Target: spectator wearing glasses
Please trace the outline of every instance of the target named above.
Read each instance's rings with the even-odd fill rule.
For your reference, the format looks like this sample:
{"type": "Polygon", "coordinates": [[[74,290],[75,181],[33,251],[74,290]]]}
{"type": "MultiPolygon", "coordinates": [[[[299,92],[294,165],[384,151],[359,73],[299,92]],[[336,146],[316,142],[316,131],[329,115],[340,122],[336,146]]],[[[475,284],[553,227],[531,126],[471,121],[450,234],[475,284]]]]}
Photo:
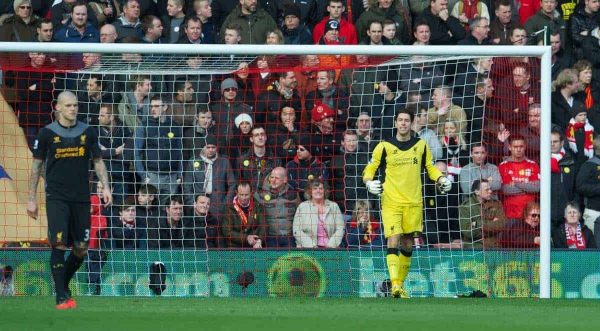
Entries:
{"type": "Polygon", "coordinates": [[[251,131],[250,142],[252,143],[251,147],[240,156],[236,164],[239,174],[238,178],[251,184],[253,191],[258,191],[263,187],[263,183],[267,180],[269,175],[274,168],[282,165],[280,158],[277,157],[272,147],[267,144],[268,137],[265,128],[261,126],[254,126],[251,131]]]}
{"type": "Polygon", "coordinates": [[[457,45],[491,45],[492,42],[488,35],[490,30],[489,19],[482,17],[475,17],[469,25],[470,30],[470,34],[463,39],[458,42],[457,45]]]}
{"type": "Polygon", "coordinates": [[[221,99],[213,103],[210,107],[215,123],[215,134],[219,140],[219,145],[222,153],[225,153],[232,143],[235,130],[235,118],[242,113],[253,114],[252,109],[250,106],[242,102],[237,98],[238,90],[238,83],[232,78],[228,78],[222,81],[220,89],[221,91],[221,99]]]}
{"type": "Polygon", "coordinates": [[[15,0],[13,5],[14,11],[14,15],[9,15],[0,25],[0,41],[28,42],[32,42],[36,40],[36,29],[42,20],[39,17],[33,14],[31,0],[15,0]]]}
{"type": "Polygon", "coordinates": [[[526,205],[522,212],[521,219],[511,221],[505,230],[499,235],[499,241],[502,247],[515,249],[520,248],[538,248],[540,244],[540,206],[538,202],[534,201],[530,201],[526,205]]]}

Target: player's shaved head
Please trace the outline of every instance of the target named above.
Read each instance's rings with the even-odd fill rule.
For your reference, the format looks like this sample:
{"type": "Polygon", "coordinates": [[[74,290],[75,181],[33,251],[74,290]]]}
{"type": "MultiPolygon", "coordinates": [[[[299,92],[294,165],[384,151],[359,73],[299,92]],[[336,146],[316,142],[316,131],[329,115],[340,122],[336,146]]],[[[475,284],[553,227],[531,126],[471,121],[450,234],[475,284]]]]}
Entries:
{"type": "Polygon", "coordinates": [[[63,104],[67,101],[71,101],[73,100],[77,101],[77,97],[73,92],[69,91],[63,91],[58,95],[57,100],[58,103],[63,104]]]}

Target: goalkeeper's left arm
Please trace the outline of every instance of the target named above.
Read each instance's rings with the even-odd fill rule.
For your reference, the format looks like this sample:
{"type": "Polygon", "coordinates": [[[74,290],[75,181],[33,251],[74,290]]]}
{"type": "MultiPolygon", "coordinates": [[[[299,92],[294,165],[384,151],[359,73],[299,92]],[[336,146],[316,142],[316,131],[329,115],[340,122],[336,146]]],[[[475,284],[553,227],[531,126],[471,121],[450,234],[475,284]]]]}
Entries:
{"type": "Polygon", "coordinates": [[[426,145],[424,150],[425,154],[425,167],[427,171],[428,175],[430,179],[438,184],[439,188],[442,193],[446,193],[451,190],[452,184],[450,180],[443,175],[443,174],[433,163],[432,155],[428,146],[426,145]]]}

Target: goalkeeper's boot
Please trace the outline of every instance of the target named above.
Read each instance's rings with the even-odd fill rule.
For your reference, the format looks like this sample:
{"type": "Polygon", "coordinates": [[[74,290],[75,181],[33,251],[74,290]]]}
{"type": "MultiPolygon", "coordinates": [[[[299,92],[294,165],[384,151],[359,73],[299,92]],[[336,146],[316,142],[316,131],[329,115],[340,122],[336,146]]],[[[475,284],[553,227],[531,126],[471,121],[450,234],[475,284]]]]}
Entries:
{"type": "Polygon", "coordinates": [[[406,290],[400,284],[396,284],[392,286],[392,292],[391,290],[392,296],[392,297],[397,298],[410,298],[410,296],[406,290]]]}

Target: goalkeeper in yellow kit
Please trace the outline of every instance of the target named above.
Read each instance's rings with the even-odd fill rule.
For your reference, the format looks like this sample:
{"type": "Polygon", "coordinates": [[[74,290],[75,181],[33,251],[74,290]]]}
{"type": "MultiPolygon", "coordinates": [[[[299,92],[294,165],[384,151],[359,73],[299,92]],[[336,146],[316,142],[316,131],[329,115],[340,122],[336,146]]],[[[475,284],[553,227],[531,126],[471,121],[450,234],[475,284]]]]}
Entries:
{"type": "Polygon", "coordinates": [[[387,254],[386,259],[388,270],[392,284],[392,296],[398,298],[410,298],[403,285],[410,268],[414,237],[419,235],[423,229],[422,215],[423,211],[422,183],[421,176],[424,168],[427,172],[430,179],[437,182],[441,191],[445,193],[451,189],[451,183],[433,164],[431,152],[425,141],[412,135],[411,126],[414,116],[410,111],[404,109],[397,112],[395,120],[396,136],[377,144],[373,152],[371,160],[364,170],[363,175],[363,180],[371,193],[381,196],[381,211],[384,228],[384,235],[387,240],[387,254]],[[382,180],[374,180],[377,170],[380,166],[382,170],[382,180]]]}

